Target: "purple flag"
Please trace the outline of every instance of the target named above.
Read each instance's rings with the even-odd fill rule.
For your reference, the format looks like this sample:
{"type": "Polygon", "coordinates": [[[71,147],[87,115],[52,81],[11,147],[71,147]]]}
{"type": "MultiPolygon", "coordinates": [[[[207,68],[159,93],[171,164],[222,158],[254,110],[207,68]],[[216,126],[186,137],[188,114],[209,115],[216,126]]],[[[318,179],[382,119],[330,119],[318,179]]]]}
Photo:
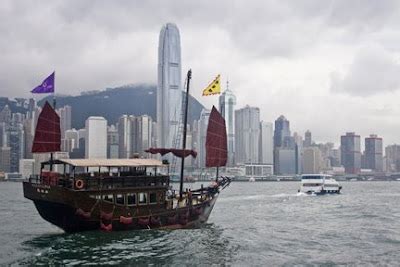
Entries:
{"type": "Polygon", "coordinates": [[[55,72],[54,72],[46,78],[40,85],[34,88],[31,92],[32,93],[54,93],[55,86],[54,85],[55,76],[55,72]]]}

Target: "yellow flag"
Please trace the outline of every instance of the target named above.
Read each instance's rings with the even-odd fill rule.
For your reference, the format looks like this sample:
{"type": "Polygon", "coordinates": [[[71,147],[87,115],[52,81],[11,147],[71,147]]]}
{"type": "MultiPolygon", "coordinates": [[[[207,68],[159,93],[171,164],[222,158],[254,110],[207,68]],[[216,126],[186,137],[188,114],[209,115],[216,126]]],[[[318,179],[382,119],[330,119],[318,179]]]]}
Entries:
{"type": "Polygon", "coordinates": [[[220,80],[220,75],[218,75],[208,86],[207,88],[203,90],[203,96],[213,95],[215,94],[219,94],[221,93],[220,80]]]}

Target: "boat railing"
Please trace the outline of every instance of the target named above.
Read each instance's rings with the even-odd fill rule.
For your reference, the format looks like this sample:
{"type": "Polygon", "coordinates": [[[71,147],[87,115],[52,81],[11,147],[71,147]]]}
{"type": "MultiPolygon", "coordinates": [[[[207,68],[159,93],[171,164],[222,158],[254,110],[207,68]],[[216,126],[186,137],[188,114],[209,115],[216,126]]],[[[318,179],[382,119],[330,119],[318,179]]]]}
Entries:
{"type": "Polygon", "coordinates": [[[92,177],[89,175],[76,175],[75,177],[71,177],[68,175],[57,174],[59,175],[47,176],[49,175],[37,175],[29,177],[29,182],[34,184],[38,184],[51,186],[55,186],[67,188],[75,190],[88,190],[111,189],[121,188],[140,187],[165,187],[169,186],[169,177],[165,175],[150,176],[146,175],[138,176],[121,176],[117,177],[113,176],[100,176],[92,177]]]}

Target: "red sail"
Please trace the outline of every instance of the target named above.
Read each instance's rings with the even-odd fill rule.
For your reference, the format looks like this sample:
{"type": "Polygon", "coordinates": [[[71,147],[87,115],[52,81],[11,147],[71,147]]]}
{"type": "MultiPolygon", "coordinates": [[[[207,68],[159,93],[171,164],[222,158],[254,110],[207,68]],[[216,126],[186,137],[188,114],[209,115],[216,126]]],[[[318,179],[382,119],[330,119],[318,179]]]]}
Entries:
{"type": "Polygon", "coordinates": [[[166,154],[171,153],[177,157],[184,158],[185,158],[190,155],[195,158],[196,158],[197,154],[197,152],[193,150],[185,149],[186,150],[181,149],[177,149],[157,148],[150,148],[147,150],[144,151],[153,154],[158,154],[162,155],[162,156],[166,154]]]}
{"type": "Polygon", "coordinates": [[[58,115],[46,100],[46,102],[42,111],[39,116],[37,124],[32,149],[32,153],[45,153],[52,152],[61,151],[60,119],[58,115]]]}
{"type": "Polygon", "coordinates": [[[216,167],[225,166],[227,161],[227,138],[225,121],[224,119],[214,106],[213,107],[209,119],[207,131],[206,146],[206,167],[216,167]]]}

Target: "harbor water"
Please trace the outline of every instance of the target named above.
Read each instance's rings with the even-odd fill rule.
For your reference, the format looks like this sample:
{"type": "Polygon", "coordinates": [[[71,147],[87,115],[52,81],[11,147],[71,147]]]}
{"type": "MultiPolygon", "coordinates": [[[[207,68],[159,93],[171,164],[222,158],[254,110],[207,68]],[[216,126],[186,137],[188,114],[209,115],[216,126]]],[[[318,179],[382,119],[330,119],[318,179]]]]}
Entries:
{"type": "MultiPolygon", "coordinates": [[[[200,265],[221,264],[243,266],[273,266],[316,265],[321,266],[350,265],[357,266],[374,265],[399,266],[400,259],[400,182],[343,182],[343,193],[339,195],[310,196],[296,193],[300,183],[290,182],[239,182],[233,183],[221,193],[207,224],[198,229],[180,230],[150,230],[119,232],[90,232],[67,234],[41,219],[32,202],[23,198],[22,183],[1,182],[0,190],[0,265],[113,265],[181,265],[200,265]]],[[[188,184],[189,187],[196,187],[200,184],[188,184]]]]}

